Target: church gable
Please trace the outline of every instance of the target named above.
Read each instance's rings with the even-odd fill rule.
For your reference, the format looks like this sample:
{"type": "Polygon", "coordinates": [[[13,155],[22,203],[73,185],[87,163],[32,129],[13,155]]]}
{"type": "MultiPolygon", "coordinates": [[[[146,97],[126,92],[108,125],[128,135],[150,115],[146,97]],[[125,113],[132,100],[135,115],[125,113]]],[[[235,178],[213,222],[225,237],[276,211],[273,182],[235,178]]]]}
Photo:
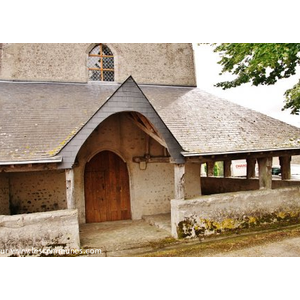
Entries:
{"type": "Polygon", "coordinates": [[[129,112],[129,117],[143,130],[164,146],[166,146],[174,162],[181,163],[185,161],[181,154],[182,148],[162,120],[156,111],[147,99],[133,79],[132,77],[129,77],[117,90],[102,106],[62,150],[59,154],[63,157],[63,163],[59,166],[62,168],[71,168],[75,160],[77,153],[85,141],[103,120],[114,114],[122,112],[129,112]]]}

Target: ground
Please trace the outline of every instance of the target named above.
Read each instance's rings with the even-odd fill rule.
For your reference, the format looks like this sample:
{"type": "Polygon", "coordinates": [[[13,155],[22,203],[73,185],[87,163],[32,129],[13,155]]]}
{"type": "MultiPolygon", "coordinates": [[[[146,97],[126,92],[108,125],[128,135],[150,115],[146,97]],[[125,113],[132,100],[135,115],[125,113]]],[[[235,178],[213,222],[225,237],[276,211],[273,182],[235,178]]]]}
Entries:
{"type": "MultiPolygon", "coordinates": [[[[160,229],[157,225],[152,225],[144,220],[132,220],[109,222],[82,224],[80,228],[81,253],[74,255],[64,254],[63,256],[113,257],[222,257],[300,257],[300,224],[292,225],[284,227],[265,230],[260,230],[253,232],[233,233],[226,236],[222,235],[197,239],[184,239],[176,240],[171,236],[169,225],[164,215],[159,216],[160,224],[160,229]]],[[[24,255],[10,255],[13,256],[30,256],[33,254],[26,254],[24,255]]],[[[37,256],[48,256],[47,254],[37,256]]],[[[55,254],[50,256],[61,256],[55,254]]],[[[149,221],[152,223],[153,219],[149,221]]]]}
{"type": "Polygon", "coordinates": [[[137,256],[148,257],[146,256],[167,257],[218,257],[223,256],[238,257],[300,257],[300,224],[287,227],[274,229],[266,231],[258,231],[249,233],[235,234],[226,237],[220,236],[212,238],[198,239],[188,239],[176,240],[172,238],[168,230],[150,225],[142,219],[137,221],[124,221],[87,224],[81,227],[81,246],[85,249],[101,249],[101,256],[130,257],[137,256]]]}
{"type": "Polygon", "coordinates": [[[300,257],[300,225],[290,227],[273,231],[261,232],[257,232],[249,234],[232,236],[224,238],[219,238],[211,240],[205,240],[201,242],[191,242],[184,245],[178,245],[172,249],[164,249],[146,254],[143,256],[174,257],[300,257]]]}

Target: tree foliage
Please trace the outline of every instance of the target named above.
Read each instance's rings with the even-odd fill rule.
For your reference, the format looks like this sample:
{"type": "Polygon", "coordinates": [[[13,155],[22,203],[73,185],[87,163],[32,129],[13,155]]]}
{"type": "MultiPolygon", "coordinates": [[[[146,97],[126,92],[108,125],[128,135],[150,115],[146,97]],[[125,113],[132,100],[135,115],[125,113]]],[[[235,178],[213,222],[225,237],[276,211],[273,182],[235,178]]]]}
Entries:
{"type": "MultiPolygon", "coordinates": [[[[262,85],[273,85],[280,79],[289,77],[296,74],[296,67],[300,65],[300,43],[223,43],[215,45],[214,52],[218,52],[221,56],[219,63],[222,67],[221,75],[228,72],[236,76],[235,80],[216,83],[217,88],[222,86],[223,90],[239,86],[248,82],[255,86],[262,85]]],[[[292,114],[299,114],[300,110],[300,80],[293,87],[285,92],[285,104],[283,109],[291,109],[292,114]]]]}

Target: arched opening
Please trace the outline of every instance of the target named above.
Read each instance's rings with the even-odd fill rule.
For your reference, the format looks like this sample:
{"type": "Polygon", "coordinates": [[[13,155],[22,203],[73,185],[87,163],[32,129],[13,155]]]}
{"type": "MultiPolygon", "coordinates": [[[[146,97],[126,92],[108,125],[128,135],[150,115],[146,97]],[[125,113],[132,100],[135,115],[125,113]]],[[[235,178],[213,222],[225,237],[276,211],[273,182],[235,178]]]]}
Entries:
{"type": "Polygon", "coordinates": [[[85,181],[85,201],[86,221],[87,223],[111,221],[131,219],[130,191],[129,188],[129,177],[126,163],[117,155],[113,152],[109,151],[102,151],[97,154],[86,164],[84,177],[85,181]]]}
{"type": "Polygon", "coordinates": [[[108,46],[105,45],[100,43],[101,44],[98,44],[89,51],[88,58],[88,71],[89,81],[114,81],[114,56],[111,50],[108,46]]]}

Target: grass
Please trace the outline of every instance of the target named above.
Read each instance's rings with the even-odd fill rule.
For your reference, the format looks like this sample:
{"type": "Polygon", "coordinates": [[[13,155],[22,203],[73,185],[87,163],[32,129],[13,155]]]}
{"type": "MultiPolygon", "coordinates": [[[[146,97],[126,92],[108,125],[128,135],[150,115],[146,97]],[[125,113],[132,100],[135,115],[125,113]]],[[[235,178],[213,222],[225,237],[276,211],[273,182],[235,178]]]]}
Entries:
{"type": "Polygon", "coordinates": [[[164,249],[163,247],[157,248],[154,247],[152,252],[145,253],[138,256],[149,257],[205,257],[214,256],[220,254],[228,254],[232,251],[244,249],[249,249],[249,247],[266,245],[274,242],[278,242],[288,238],[300,237],[300,224],[288,227],[270,231],[258,232],[215,239],[214,240],[208,239],[201,241],[193,240],[187,241],[183,241],[176,243],[166,243],[164,249]]]}

